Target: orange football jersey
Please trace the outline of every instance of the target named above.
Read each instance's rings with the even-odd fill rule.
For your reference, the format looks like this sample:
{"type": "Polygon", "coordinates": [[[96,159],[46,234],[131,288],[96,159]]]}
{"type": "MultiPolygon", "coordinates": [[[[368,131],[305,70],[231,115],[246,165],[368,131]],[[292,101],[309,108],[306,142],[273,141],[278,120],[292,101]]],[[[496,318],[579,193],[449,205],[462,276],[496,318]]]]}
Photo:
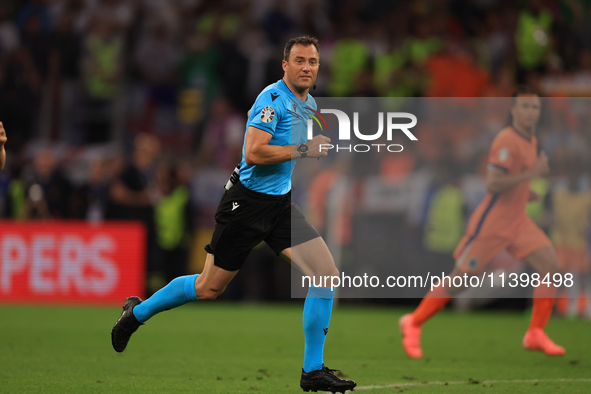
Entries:
{"type": "MultiPolygon", "coordinates": [[[[513,229],[526,214],[525,207],[527,203],[530,189],[530,180],[519,183],[514,187],[501,193],[495,194],[488,192],[485,198],[479,205],[470,218],[466,234],[473,237],[477,235],[495,235],[503,237],[511,237],[513,229]]],[[[537,159],[537,141],[535,137],[529,138],[521,134],[512,127],[508,126],[501,130],[493,141],[488,160],[489,166],[500,169],[511,175],[516,174],[533,167],[537,159]]]]}

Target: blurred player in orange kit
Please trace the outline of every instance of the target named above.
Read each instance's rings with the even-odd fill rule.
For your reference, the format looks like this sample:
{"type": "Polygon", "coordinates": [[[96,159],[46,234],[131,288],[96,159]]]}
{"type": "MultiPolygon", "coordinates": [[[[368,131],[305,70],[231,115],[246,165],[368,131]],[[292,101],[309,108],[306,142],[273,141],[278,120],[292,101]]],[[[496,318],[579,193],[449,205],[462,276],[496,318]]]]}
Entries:
{"type": "Polygon", "coordinates": [[[4,169],[5,164],[6,160],[6,152],[4,146],[7,140],[6,132],[3,126],[3,122],[0,122],[0,171],[4,169]]]}
{"type": "MultiPolygon", "coordinates": [[[[560,267],[554,250],[548,237],[526,214],[525,207],[528,202],[538,200],[539,196],[530,189],[530,179],[549,173],[548,158],[544,152],[538,153],[535,132],[541,112],[541,101],[537,94],[526,88],[520,88],[514,93],[507,126],[501,130],[494,140],[489,155],[486,180],[487,194],[470,218],[466,232],[453,253],[456,263],[450,277],[482,274],[490,261],[500,252],[506,249],[515,257],[529,263],[540,275],[540,281],[546,274],[560,273],[560,267]]],[[[428,293],[414,312],[401,317],[399,324],[403,337],[402,344],[407,355],[412,358],[422,358],[420,339],[422,325],[445,306],[453,296],[465,287],[452,287],[447,281],[442,285],[434,288],[428,293]]],[[[552,312],[556,289],[553,285],[541,284],[534,289],[533,309],[530,325],[523,339],[525,349],[543,351],[546,355],[560,356],[565,354],[565,349],[552,341],[543,331],[552,312]]]]}

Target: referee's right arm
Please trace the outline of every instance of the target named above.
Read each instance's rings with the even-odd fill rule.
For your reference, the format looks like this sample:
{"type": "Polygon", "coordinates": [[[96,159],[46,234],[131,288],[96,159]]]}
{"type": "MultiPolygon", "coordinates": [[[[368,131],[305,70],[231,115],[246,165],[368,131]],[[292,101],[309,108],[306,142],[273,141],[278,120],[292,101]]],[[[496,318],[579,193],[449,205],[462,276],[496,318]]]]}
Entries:
{"type": "MultiPolygon", "coordinates": [[[[276,164],[300,158],[301,154],[297,150],[297,145],[280,146],[276,145],[268,145],[273,135],[250,125],[247,131],[245,141],[245,160],[247,165],[269,165],[276,164]]],[[[311,139],[307,143],[309,149],[306,157],[316,158],[328,155],[327,149],[321,150],[320,144],[329,144],[331,140],[327,137],[322,135],[318,135],[311,139]]]]}

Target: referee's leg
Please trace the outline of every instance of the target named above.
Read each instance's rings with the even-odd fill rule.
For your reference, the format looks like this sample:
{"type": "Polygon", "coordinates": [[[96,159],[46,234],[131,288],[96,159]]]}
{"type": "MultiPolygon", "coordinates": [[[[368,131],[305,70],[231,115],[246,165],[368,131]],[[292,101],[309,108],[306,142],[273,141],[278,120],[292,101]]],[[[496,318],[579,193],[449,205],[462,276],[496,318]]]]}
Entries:
{"type": "Polygon", "coordinates": [[[214,255],[209,253],[208,252],[203,272],[195,279],[195,290],[198,300],[213,300],[223,293],[226,287],[239,271],[229,271],[214,265],[214,255]]]}
{"type": "Polygon", "coordinates": [[[284,249],[281,253],[282,256],[293,264],[306,276],[340,276],[339,272],[335,265],[334,260],[324,240],[320,236],[298,245],[284,249]]]}
{"type": "MultiPolygon", "coordinates": [[[[356,385],[355,381],[342,379],[334,375],[330,370],[325,367],[323,356],[325,340],[328,332],[332,311],[334,295],[334,289],[323,287],[312,286],[308,290],[304,306],[303,317],[303,328],[305,336],[305,345],[303,369],[300,385],[305,391],[340,391],[352,390],[356,385]]],[[[283,250],[280,254],[297,267],[304,275],[312,277],[317,276],[338,276],[339,272],[335,265],[334,260],[324,240],[319,236],[303,243],[283,250]]]]}
{"type": "Polygon", "coordinates": [[[139,297],[128,297],[123,308],[123,313],[111,331],[112,345],[116,351],[121,352],[126,348],[131,336],[139,327],[156,314],[182,305],[192,301],[205,300],[214,300],[223,292],[228,284],[239,271],[229,271],[214,265],[214,254],[208,254],[203,272],[199,275],[187,275],[176,278],[143,302],[139,297]]]}

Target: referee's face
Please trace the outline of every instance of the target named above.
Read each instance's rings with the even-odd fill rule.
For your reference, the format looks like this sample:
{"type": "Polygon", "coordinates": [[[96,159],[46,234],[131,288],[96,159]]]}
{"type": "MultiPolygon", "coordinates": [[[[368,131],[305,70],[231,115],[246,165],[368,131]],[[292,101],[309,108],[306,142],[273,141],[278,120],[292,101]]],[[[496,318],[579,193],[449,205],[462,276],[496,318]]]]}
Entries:
{"type": "Polygon", "coordinates": [[[305,46],[301,45],[294,45],[291,49],[289,61],[283,60],[282,65],[286,76],[290,83],[299,91],[308,90],[316,81],[319,65],[319,54],[314,45],[305,46]]]}

